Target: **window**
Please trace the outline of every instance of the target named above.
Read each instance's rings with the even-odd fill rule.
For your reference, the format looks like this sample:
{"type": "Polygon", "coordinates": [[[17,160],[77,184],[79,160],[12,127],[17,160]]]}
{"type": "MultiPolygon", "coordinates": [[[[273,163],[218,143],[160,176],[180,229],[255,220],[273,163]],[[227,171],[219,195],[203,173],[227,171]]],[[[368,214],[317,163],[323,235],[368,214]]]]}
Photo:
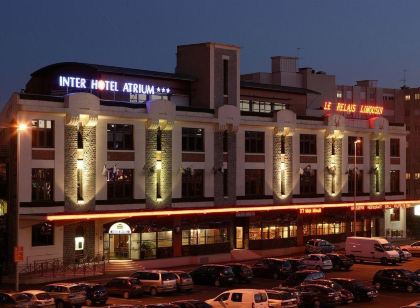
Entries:
{"type": "Polygon", "coordinates": [[[211,229],[198,229],[182,230],[182,246],[191,245],[200,245],[213,244],[226,243],[228,240],[227,232],[227,228],[215,228],[211,229]]]}
{"type": "Polygon", "coordinates": [[[54,201],[54,169],[49,169],[34,168],[32,171],[32,201],[54,201]]]}
{"type": "MultiPolygon", "coordinates": [[[[363,192],[363,170],[357,170],[356,168],[356,195],[357,195],[363,192]]],[[[349,170],[348,175],[348,192],[354,194],[354,180],[355,176],[354,174],[354,170],[349,170]]]]}
{"type": "Polygon", "coordinates": [[[316,135],[310,134],[300,134],[300,154],[303,155],[316,155],[316,135]]]}
{"type": "Polygon", "coordinates": [[[231,301],[234,302],[242,302],[242,293],[232,293],[231,297],[231,301]]]}
{"type": "Polygon", "coordinates": [[[419,180],[420,178],[420,173],[414,173],[414,178],[415,180],[419,180]]]}
{"type": "Polygon", "coordinates": [[[48,120],[32,120],[32,148],[54,148],[54,121],[48,120]]]}
{"type": "Polygon", "coordinates": [[[185,198],[199,198],[204,197],[204,170],[202,169],[195,169],[195,170],[184,172],[182,175],[182,197],[185,198]]]}
{"type": "Polygon", "coordinates": [[[320,223],[311,224],[305,225],[303,226],[303,230],[304,236],[317,235],[339,234],[346,233],[345,222],[334,222],[330,223],[326,222],[322,222],[320,223]]]}
{"type": "Polygon", "coordinates": [[[410,101],[411,97],[410,95],[405,95],[404,98],[405,101],[410,101]]]}
{"type": "Polygon", "coordinates": [[[390,209],[390,220],[393,221],[400,221],[400,209],[398,208],[392,208],[394,209],[390,209]]]}
{"type": "Polygon", "coordinates": [[[204,129],[200,128],[184,128],[186,127],[182,128],[182,151],[200,152],[204,152],[204,129]]]}
{"type": "Polygon", "coordinates": [[[264,145],[265,147],[264,140],[264,132],[250,131],[245,131],[245,152],[248,153],[264,153],[264,145]]]}
{"type": "Polygon", "coordinates": [[[347,100],[351,100],[352,98],[352,92],[353,91],[350,90],[346,91],[346,98],[347,100]]]}
{"type": "Polygon", "coordinates": [[[264,173],[265,175],[264,169],[246,169],[245,172],[245,195],[248,196],[260,196],[264,195],[264,173]]]}
{"type": "Polygon", "coordinates": [[[221,295],[217,297],[215,301],[219,302],[222,301],[227,301],[229,298],[230,293],[225,293],[221,294],[221,295]]]}
{"type": "Polygon", "coordinates": [[[108,169],[107,182],[107,196],[108,200],[128,200],[133,199],[133,188],[134,184],[133,181],[133,169],[123,169],[111,168],[108,169]]]}
{"type": "Polygon", "coordinates": [[[342,91],[340,90],[338,91],[337,92],[337,98],[340,98],[341,100],[342,96],[342,91]]]}
{"type": "Polygon", "coordinates": [[[243,111],[250,111],[250,107],[251,105],[249,100],[240,100],[240,110],[243,111]]]}
{"type": "Polygon", "coordinates": [[[288,105],[285,103],[278,102],[260,101],[256,100],[250,101],[252,100],[241,99],[240,102],[240,110],[243,111],[261,113],[269,113],[273,111],[283,110],[288,108],[288,105]]]}
{"type": "Polygon", "coordinates": [[[391,170],[390,173],[390,192],[392,193],[396,193],[400,192],[400,171],[398,170],[391,170]]]}
{"type": "Polygon", "coordinates": [[[317,190],[316,180],[317,174],[316,170],[311,169],[309,170],[304,170],[300,176],[300,194],[302,195],[306,195],[310,196],[311,195],[315,195],[317,190]]]}
{"type": "Polygon", "coordinates": [[[79,128],[77,135],[78,150],[79,149],[83,149],[83,137],[81,129],[79,128]]]}
{"type": "Polygon", "coordinates": [[[261,226],[261,224],[251,225],[249,229],[249,240],[275,239],[288,238],[292,237],[296,237],[296,232],[297,228],[296,225],[285,226],[283,225],[279,225],[277,221],[272,223],[266,223],[270,225],[261,226]]]}
{"type": "Polygon", "coordinates": [[[46,223],[42,223],[38,224],[32,226],[32,246],[45,246],[54,245],[54,228],[53,224],[45,222],[46,223]]]}
{"type": "Polygon", "coordinates": [[[285,144],[286,138],[284,135],[281,135],[280,140],[280,152],[281,154],[285,154],[285,146],[286,148],[285,144]]]}
{"type": "Polygon", "coordinates": [[[400,140],[398,139],[391,138],[390,141],[390,156],[393,157],[400,157],[400,140]]]}
{"type": "Polygon", "coordinates": [[[355,154],[355,146],[356,144],[356,156],[363,156],[363,137],[352,136],[348,136],[348,155],[350,156],[354,156],[355,154]],[[361,142],[355,144],[356,140],[361,140],[361,142]]]}
{"type": "Polygon", "coordinates": [[[107,124],[107,146],[108,150],[133,150],[133,125],[121,124],[107,124]]]}
{"type": "Polygon", "coordinates": [[[223,61],[223,93],[224,95],[228,95],[228,89],[229,79],[228,80],[229,73],[228,75],[229,69],[229,60],[225,59],[223,61]]]}
{"type": "Polygon", "coordinates": [[[411,178],[411,173],[406,173],[406,180],[410,180],[411,178]]]}
{"type": "Polygon", "coordinates": [[[161,232],[157,232],[157,247],[172,247],[172,231],[159,231],[161,232]]]}
{"type": "Polygon", "coordinates": [[[420,100],[420,93],[415,93],[415,97],[414,95],[415,100],[420,100]]]}

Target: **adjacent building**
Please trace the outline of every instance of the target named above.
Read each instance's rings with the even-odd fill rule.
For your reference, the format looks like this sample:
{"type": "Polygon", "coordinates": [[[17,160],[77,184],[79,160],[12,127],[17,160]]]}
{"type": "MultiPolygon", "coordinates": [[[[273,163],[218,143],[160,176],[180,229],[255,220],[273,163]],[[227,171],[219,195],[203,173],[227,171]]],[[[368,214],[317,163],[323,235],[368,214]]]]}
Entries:
{"type": "Polygon", "coordinates": [[[8,185],[8,194],[3,195],[8,232],[8,262],[15,245],[24,247],[25,263],[52,258],[61,258],[70,263],[87,256],[101,255],[106,258],[139,260],[161,258],[187,263],[196,255],[199,261],[226,260],[248,255],[253,251],[270,251],[278,254],[296,251],[308,238],[321,237],[338,243],[355,230],[361,235],[406,236],[406,212],[415,202],[406,200],[406,128],[395,104],[363,101],[355,107],[338,99],[338,91],[349,91],[336,86],[334,76],[308,69],[296,70],[295,58],[273,57],[273,73],[240,75],[240,47],[215,43],[178,46],[175,73],[168,73],[71,62],[54,64],[34,71],[23,92],[13,94],[1,113],[2,127],[0,161],[0,185],[8,185]],[[357,202],[357,224],[353,224],[354,202],[357,202]]]}

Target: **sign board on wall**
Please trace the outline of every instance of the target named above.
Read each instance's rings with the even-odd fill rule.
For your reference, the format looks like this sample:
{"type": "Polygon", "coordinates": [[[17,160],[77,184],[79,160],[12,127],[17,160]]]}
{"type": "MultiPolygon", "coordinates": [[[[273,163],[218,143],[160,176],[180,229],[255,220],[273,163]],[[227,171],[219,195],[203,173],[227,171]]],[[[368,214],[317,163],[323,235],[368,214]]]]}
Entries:
{"type": "Polygon", "coordinates": [[[111,234],[131,234],[131,229],[129,225],[125,223],[121,222],[116,222],[118,223],[114,223],[110,228],[108,233],[111,234]]]}
{"type": "Polygon", "coordinates": [[[346,103],[340,102],[334,103],[330,101],[325,101],[327,102],[324,102],[323,110],[328,111],[332,111],[346,113],[355,114],[378,115],[382,115],[384,111],[384,107],[382,106],[357,104],[351,103],[346,103]]]}
{"type": "Polygon", "coordinates": [[[15,263],[22,262],[24,261],[24,251],[23,246],[15,246],[14,249],[14,259],[15,263]]]}

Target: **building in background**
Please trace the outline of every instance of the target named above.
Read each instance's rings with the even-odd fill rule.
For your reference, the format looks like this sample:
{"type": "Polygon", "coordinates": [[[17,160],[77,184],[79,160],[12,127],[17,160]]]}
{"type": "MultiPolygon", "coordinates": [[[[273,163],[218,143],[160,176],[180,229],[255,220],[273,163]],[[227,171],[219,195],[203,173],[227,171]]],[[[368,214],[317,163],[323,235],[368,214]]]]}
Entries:
{"type": "Polygon", "coordinates": [[[296,58],[273,57],[273,74],[240,75],[240,50],[237,46],[213,43],[178,46],[175,74],[81,63],[58,63],[40,69],[32,74],[23,92],[13,94],[1,114],[5,144],[11,144],[7,151],[10,193],[7,200],[10,233],[9,252],[16,243],[24,247],[26,264],[42,259],[61,258],[70,263],[86,256],[101,255],[111,259],[146,259],[178,257],[176,262],[191,262],[191,256],[201,256],[197,262],[256,256],[253,252],[284,254],[298,251],[308,238],[324,238],[340,243],[355,227],[359,235],[406,237],[406,209],[414,203],[405,200],[406,146],[406,130],[403,122],[394,123],[395,105],[363,102],[355,107],[338,99],[334,76],[308,69],[296,70],[296,58]],[[353,203],[357,200],[357,225],[353,226],[353,203]],[[29,129],[17,131],[16,126],[26,123],[29,129]],[[20,228],[15,224],[19,204],[20,228]]]}

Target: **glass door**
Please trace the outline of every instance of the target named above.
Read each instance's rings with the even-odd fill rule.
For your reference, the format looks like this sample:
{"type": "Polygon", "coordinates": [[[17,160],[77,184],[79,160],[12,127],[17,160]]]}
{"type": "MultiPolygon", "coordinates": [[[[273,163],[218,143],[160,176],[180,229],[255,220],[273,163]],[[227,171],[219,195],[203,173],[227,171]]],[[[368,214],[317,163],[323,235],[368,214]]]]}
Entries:
{"type": "Polygon", "coordinates": [[[243,227],[239,226],[237,226],[235,232],[235,248],[238,249],[242,249],[244,248],[243,233],[243,227]]]}

